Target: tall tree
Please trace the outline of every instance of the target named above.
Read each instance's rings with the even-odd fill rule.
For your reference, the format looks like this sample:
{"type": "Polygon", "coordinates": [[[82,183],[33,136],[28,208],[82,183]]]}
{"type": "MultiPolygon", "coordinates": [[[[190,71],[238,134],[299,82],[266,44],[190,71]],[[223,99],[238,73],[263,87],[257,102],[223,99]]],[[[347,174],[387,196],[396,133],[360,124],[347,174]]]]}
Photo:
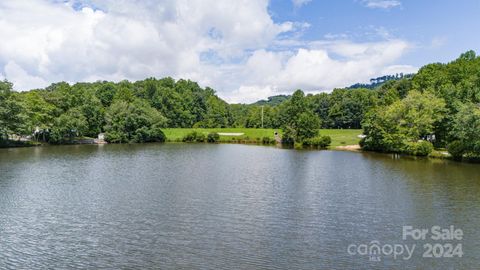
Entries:
{"type": "Polygon", "coordinates": [[[384,106],[378,107],[368,113],[363,124],[364,132],[367,137],[363,140],[362,144],[365,149],[370,150],[392,152],[408,152],[409,143],[415,143],[420,140],[426,139],[428,135],[434,135],[435,125],[441,122],[445,115],[445,103],[443,99],[436,97],[428,92],[422,93],[415,91],[411,91],[405,99],[398,101],[388,106],[384,106]]]}
{"type": "Polygon", "coordinates": [[[13,84],[5,80],[4,82],[0,81],[0,139],[8,140],[10,134],[17,134],[21,133],[24,126],[25,120],[22,113],[22,107],[16,95],[12,92],[12,88],[13,84]]]}
{"type": "Polygon", "coordinates": [[[300,142],[305,139],[315,137],[320,127],[320,120],[308,107],[308,103],[302,90],[296,90],[290,99],[280,106],[280,117],[284,133],[283,140],[287,143],[300,142]]]}
{"type": "Polygon", "coordinates": [[[166,119],[156,110],[143,100],[137,99],[130,103],[122,100],[119,100],[113,103],[108,109],[106,113],[106,130],[107,140],[110,142],[139,142],[164,141],[165,137],[163,133],[160,129],[166,124],[166,119]]]}

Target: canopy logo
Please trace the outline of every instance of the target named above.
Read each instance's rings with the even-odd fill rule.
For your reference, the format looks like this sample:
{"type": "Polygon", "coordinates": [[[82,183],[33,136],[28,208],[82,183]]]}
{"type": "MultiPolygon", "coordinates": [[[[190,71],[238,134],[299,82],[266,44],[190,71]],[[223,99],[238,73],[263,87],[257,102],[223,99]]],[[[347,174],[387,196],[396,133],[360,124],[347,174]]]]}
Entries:
{"type": "Polygon", "coordinates": [[[350,244],[347,249],[348,255],[355,255],[368,256],[370,261],[381,261],[382,256],[390,256],[395,259],[401,258],[404,260],[409,260],[411,257],[417,245],[414,244],[410,246],[401,244],[387,244],[381,245],[379,241],[374,240],[367,244],[360,244],[358,245],[354,244],[350,244]]]}
{"type": "MultiPolygon", "coordinates": [[[[402,240],[427,241],[433,241],[423,243],[423,249],[422,258],[451,258],[456,257],[461,258],[463,254],[462,244],[453,242],[463,240],[463,230],[456,228],[453,225],[447,228],[443,228],[439,226],[433,226],[429,229],[425,228],[415,228],[411,226],[403,226],[402,233],[402,240]]],[[[411,259],[417,247],[417,244],[406,244],[402,243],[386,244],[381,244],[378,240],[374,240],[368,243],[354,244],[348,245],[347,250],[348,254],[354,256],[367,256],[370,261],[381,261],[383,257],[390,257],[396,260],[398,259],[407,260],[411,259]]]]}

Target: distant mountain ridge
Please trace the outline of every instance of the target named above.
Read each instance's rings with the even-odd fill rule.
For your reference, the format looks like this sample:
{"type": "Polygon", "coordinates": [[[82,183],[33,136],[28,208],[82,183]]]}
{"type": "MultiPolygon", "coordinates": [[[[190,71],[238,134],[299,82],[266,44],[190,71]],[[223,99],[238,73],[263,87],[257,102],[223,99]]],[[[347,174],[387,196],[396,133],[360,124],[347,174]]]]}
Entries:
{"type": "MultiPolygon", "coordinates": [[[[370,78],[370,84],[357,83],[345,88],[348,89],[360,89],[358,88],[374,89],[380,86],[389,81],[395,81],[403,79],[410,79],[416,74],[412,73],[406,74],[402,73],[398,73],[394,75],[387,75],[375,78],[370,78]]],[[[289,99],[292,95],[274,95],[276,96],[271,96],[266,99],[260,100],[253,103],[250,105],[256,105],[260,106],[265,105],[272,106],[276,106],[280,104],[289,99]]]]}
{"type": "Polygon", "coordinates": [[[416,74],[412,73],[406,74],[402,73],[398,73],[394,75],[387,75],[375,78],[370,79],[370,84],[357,83],[346,88],[349,89],[356,89],[360,88],[373,89],[389,81],[393,81],[397,80],[413,78],[412,77],[416,74]]]}
{"type": "Polygon", "coordinates": [[[274,95],[276,96],[271,96],[266,99],[268,100],[260,100],[254,103],[251,104],[253,105],[258,105],[260,106],[265,105],[274,106],[278,105],[287,100],[292,96],[290,95],[274,95]]]}

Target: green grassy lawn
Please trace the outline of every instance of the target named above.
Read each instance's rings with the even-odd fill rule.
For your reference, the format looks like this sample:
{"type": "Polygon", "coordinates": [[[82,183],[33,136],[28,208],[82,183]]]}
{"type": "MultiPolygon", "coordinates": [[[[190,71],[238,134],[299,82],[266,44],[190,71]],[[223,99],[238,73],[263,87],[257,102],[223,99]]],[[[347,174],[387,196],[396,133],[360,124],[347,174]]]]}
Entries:
{"type": "Polygon", "coordinates": [[[244,128],[167,128],[162,130],[166,136],[168,141],[181,141],[184,136],[191,132],[196,131],[202,133],[206,136],[211,132],[222,133],[244,133],[244,135],[238,136],[220,136],[220,142],[229,142],[233,139],[234,140],[260,140],[264,137],[270,137],[272,140],[274,137],[274,132],[277,131],[280,135],[282,130],[270,129],[244,128]]]}
{"type": "Polygon", "coordinates": [[[332,141],[330,148],[331,147],[341,146],[348,145],[354,145],[358,144],[360,140],[360,138],[356,137],[364,132],[360,129],[321,129],[320,131],[320,135],[326,135],[331,137],[332,141]]]}
{"type": "MultiPolygon", "coordinates": [[[[244,135],[238,136],[220,136],[220,142],[230,142],[233,140],[244,140],[251,141],[260,140],[264,137],[269,137],[274,140],[274,132],[277,131],[281,136],[282,132],[281,129],[268,129],[246,128],[212,128],[208,129],[198,128],[167,128],[163,130],[167,138],[167,141],[173,142],[177,141],[181,141],[184,136],[192,131],[196,131],[205,135],[205,136],[212,132],[223,133],[244,133],[244,135]]],[[[362,134],[362,130],[358,129],[320,129],[320,135],[327,135],[331,137],[332,141],[331,147],[346,145],[351,145],[358,144],[359,140],[358,135],[362,134]]]]}

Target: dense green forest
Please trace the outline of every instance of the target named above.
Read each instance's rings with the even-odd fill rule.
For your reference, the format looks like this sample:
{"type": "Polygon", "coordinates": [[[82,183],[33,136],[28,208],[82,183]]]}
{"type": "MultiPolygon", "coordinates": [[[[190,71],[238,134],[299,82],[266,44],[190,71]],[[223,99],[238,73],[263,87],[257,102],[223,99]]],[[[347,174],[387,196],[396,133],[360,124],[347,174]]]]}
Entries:
{"type": "Polygon", "coordinates": [[[46,88],[16,93],[8,81],[0,82],[0,141],[32,135],[33,140],[55,143],[65,143],[79,137],[95,137],[104,131],[108,142],[136,142],[165,141],[162,129],[168,127],[198,127],[210,128],[233,127],[260,128],[283,128],[285,143],[304,142],[309,143],[318,137],[317,130],[321,128],[363,128],[366,137],[360,142],[364,150],[404,153],[416,155],[428,155],[434,147],[445,148],[456,158],[480,156],[480,59],[472,50],[461,55],[458,59],[446,64],[437,63],[424,66],[414,75],[384,76],[372,82],[376,87],[335,89],[331,93],[309,94],[297,90],[290,96],[277,96],[252,104],[229,104],[218,97],[213,89],[200,87],[197,83],[188,80],[160,79],[151,78],[135,82],[123,81],[116,83],[109,82],[77,83],[73,85],[63,82],[53,84],[46,88]]]}

